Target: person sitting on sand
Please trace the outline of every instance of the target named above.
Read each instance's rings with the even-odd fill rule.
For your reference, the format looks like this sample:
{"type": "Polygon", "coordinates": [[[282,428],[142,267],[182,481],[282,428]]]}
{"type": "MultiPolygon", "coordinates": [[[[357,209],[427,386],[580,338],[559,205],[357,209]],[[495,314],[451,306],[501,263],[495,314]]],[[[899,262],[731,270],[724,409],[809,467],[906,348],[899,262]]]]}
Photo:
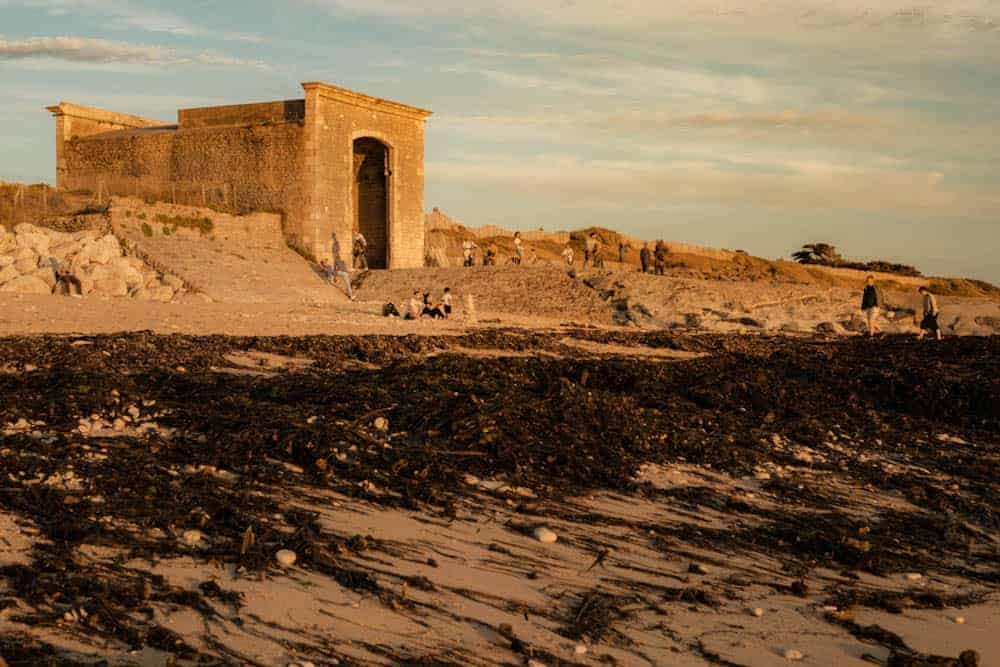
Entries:
{"type": "Polygon", "coordinates": [[[325,260],[321,260],[320,264],[327,279],[331,284],[335,283],[337,277],[343,278],[345,288],[345,292],[350,300],[354,300],[353,290],[351,283],[350,274],[344,262],[339,256],[334,256],[334,261],[332,265],[325,260]]]}
{"type": "Polygon", "coordinates": [[[415,290],[412,296],[406,301],[404,311],[404,320],[415,320],[419,318],[423,310],[423,302],[420,296],[420,290],[415,290]]]}
{"type": "Polygon", "coordinates": [[[431,302],[430,296],[430,292],[424,292],[422,300],[422,305],[421,316],[425,316],[434,319],[444,319],[445,315],[441,308],[431,302]]]}
{"type": "Polygon", "coordinates": [[[640,251],[640,262],[641,266],[640,269],[643,274],[648,273],[651,263],[651,253],[648,242],[645,242],[640,251]]]}
{"type": "Polygon", "coordinates": [[[442,305],[445,318],[449,318],[452,312],[452,295],[449,287],[445,287],[443,292],[442,301],[442,305]]]}
{"type": "Polygon", "coordinates": [[[56,281],[54,293],[58,295],[73,296],[82,296],[83,289],[82,284],[78,277],[74,275],[70,266],[67,262],[58,263],[55,258],[50,258],[50,262],[56,281]]]}
{"type": "Polygon", "coordinates": [[[921,330],[917,338],[922,340],[927,332],[932,332],[937,340],[942,340],[942,333],[939,325],[938,318],[940,313],[937,301],[935,297],[926,286],[920,286],[917,291],[922,295],[923,318],[919,326],[921,330]]]}
{"type": "Polygon", "coordinates": [[[391,302],[387,302],[383,307],[382,312],[383,317],[398,317],[400,314],[398,310],[395,305],[391,302]]]}
{"type": "Polygon", "coordinates": [[[876,323],[882,302],[881,294],[875,285],[875,280],[873,275],[869,275],[866,280],[866,285],[863,291],[861,309],[864,315],[867,327],[868,336],[871,337],[880,331],[876,323]]]}

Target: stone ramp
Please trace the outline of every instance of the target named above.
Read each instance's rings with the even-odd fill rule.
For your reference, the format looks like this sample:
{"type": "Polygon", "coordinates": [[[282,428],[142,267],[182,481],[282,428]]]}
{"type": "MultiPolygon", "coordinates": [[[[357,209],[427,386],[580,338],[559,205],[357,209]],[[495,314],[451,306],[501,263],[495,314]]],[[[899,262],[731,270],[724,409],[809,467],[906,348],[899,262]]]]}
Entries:
{"type": "Polygon", "coordinates": [[[159,202],[151,204],[135,198],[114,198],[109,211],[112,228],[119,239],[152,264],[181,278],[190,289],[203,293],[215,301],[230,303],[329,303],[347,300],[342,291],[330,285],[320,276],[309,262],[287,246],[282,233],[280,215],[259,213],[242,216],[235,216],[208,209],[159,202]]]}

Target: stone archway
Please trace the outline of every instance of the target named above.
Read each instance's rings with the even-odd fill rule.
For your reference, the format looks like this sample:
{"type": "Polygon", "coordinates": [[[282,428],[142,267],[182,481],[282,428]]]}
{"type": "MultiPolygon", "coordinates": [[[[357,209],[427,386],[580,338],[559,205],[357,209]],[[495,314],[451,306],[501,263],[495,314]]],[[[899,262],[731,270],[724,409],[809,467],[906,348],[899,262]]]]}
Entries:
{"type": "Polygon", "coordinates": [[[369,137],[364,137],[353,140],[353,202],[354,218],[352,222],[352,233],[359,230],[364,236],[368,245],[367,259],[369,267],[373,269],[384,269],[388,267],[389,193],[390,189],[389,148],[379,140],[369,137]]]}

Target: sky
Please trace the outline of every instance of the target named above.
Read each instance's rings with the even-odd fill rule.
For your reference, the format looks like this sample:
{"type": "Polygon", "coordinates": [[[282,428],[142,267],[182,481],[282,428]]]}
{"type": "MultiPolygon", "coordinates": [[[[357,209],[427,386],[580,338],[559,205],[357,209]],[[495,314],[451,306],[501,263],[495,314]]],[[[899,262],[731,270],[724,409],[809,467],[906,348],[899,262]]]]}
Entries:
{"type": "Polygon", "coordinates": [[[830,242],[852,260],[886,259],[915,265],[929,275],[961,275],[1000,283],[1000,2],[994,0],[837,0],[286,0],[282,2],[177,0],[0,0],[0,181],[54,181],[54,123],[44,107],[64,100],[174,122],[177,108],[301,97],[302,81],[320,80],[435,111],[427,125],[425,202],[472,226],[495,224],[517,229],[570,229],[600,224],[648,239],[662,238],[783,258],[806,242],[830,242]]]}

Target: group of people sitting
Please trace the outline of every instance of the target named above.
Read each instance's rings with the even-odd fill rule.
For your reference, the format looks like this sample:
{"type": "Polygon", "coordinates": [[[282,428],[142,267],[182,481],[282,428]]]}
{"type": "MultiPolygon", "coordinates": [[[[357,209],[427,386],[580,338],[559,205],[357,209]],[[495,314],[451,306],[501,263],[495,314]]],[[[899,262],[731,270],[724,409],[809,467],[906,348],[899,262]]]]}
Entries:
{"type": "Polygon", "coordinates": [[[441,298],[439,302],[432,301],[430,292],[421,292],[421,290],[415,290],[410,298],[404,304],[402,313],[392,302],[384,304],[382,314],[387,317],[401,317],[406,320],[416,320],[421,318],[440,319],[448,319],[452,313],[452,294],[450,288],[445,287],[441,298]]]}

